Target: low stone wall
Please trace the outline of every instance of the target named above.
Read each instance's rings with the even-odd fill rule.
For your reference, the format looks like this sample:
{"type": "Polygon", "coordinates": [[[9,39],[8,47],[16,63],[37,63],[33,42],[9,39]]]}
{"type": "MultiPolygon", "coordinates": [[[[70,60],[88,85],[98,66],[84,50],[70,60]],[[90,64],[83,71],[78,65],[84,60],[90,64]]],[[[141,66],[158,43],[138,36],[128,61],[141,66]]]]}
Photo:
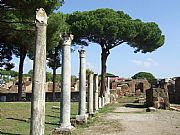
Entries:
{"type": "MultiPolygon", "coordinates": [[[[79,91],[75,91],[77,92],[71,92],[71,101],[74,102],[78,102],[80,97],[79,96],[79,91]]],[[[52,97],[52,93],[50,92],[46,92],[46,98],[45,96],[46,102],[51,102],[53,98],[52,97]]],[[[56,101],[60,101],[61,93],[62,92],[55,92],[56,97],[56,101]]],[[[31,93],[26,93],[26,101],[31,101],[31,93]]]]}
{"type": "MultiPolygon", "coordinates": [[[[0,93],[0,102],[8,102],[17,101],[18,97],[18,93],[0,93]]],[[[71,101],[74,102],[78,102],[79,100],[79,92],[77,91],[75,92],[71,92],[71,101]]],[[[52,97],[52,92],[46,92],[46,96],[45,97],[47,102],[51,102],[53,98],[52,97]]],[[[33,93],[26,93],[24,98],[23,101],[31,101],[31,94],[33,93]]],[[[56,101],[60,101],[61,93],[59,92],[55,92],[56,97],[56,101]]]]}
{"type": "Polygon", "coordinates": [[[17,101],[18,97],[18,93],[0,93],[0,102],[8,102],[17,101]]]}

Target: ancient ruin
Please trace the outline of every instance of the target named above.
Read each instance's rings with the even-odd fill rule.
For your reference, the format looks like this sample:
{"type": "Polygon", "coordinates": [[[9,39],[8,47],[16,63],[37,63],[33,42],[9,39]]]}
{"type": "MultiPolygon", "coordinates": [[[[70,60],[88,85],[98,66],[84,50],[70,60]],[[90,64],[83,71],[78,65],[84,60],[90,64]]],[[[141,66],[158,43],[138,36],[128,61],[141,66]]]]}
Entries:
{"type": "Polygon", "coordinates": [[[70,120],[71,108],[71,43],[73,39],[73,35],[69,33],[70,34],[65,34],[63,38],[62,58],[62,85],[61,102],[61,109],[60,113],[61,113],[60,123],[60,127],[56,128],[55,132],[60,133],[69,130],[70,130],[74,127],[71,124],[70,120]]]}
{"type": "Polygon", "coordinates": [[[46,35],[47,21],[47,17],[46,13],[43,8],[41,8],[37,10],[36,15],[36,43],[35,56],[33,69],[34,71],[32,87],[32,92],[31,111],[31,122],[30,133],[31,135],[35,135],[39,134],[40,135],[44,135],[45,123],[45,89],[44,87],[46,79],[45,75],[46,71],[46,35]]]}
{"type": "Polygon", "coordinates": [[[79,50],[80,62],[80,79],[79,83],[80,81],[79,87],[80,85],[79,92],[80,97],[79,100],[79,109],[78,116],[76,116],[76,120],[81,123],[84,122],[86,123],[87,121],[86,106],[86,59],[85,50],[79,50]]]}

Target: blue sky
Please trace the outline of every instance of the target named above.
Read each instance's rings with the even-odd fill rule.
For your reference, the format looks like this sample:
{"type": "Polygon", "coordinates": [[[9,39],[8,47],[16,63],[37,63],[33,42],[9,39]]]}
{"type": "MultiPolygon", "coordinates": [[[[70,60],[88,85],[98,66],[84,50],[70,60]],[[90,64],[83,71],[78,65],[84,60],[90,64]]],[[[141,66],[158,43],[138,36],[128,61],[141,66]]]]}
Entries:
{"type": "MultiPolygon", "coordinates": [[[[134,49],[125,44],[119,46],[112,49],[110,54],[108,58],[107,67],[107,72],[109,72],[122,77],[129,77],[133,76],[136,72],[144,71],[152,73],[155,77],[160,78],[173,77],[180,76],[180,63],[178,59],[180,56],[179,49],[180,51],[180,7],[179,9],[180,1],[178,0],[172,0],[174,1],[164,0],[65,0],[65,4],[61,7],[60,7],[59,11],[66,13],[71,13],[78,10],[81,11],[94,10],[98,8],[111,8],[115,10],[123,11],[128,14],[134,19],[140,19],[145,22],[156,22],[159,26],[165,36],[165,43],[162,47],[151,53],[141,54],[143,53],[134,53],[134,49]]],[[[85,48],[87,55],[87,67],[91,69],[96,73],[100,73],[101,69],[100,60],[101,49],[99,45],[95,44],[91,44],[85,48]]],[[[72,55],[72,75],[78,75],[79,69],[79,60],[78,51],[76,50],[72,55]]],[[[32,62],[26,60],[24,72],[26,72],[31,68],[32,62]]],[[[17,67],[14,68],[17,69],[17,67]]]]}

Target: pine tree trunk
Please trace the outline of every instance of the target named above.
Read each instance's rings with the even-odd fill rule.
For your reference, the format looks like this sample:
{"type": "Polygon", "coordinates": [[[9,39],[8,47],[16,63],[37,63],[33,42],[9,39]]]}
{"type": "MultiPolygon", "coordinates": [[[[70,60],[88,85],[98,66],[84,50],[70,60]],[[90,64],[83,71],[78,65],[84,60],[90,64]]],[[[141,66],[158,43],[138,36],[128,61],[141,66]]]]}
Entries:
{"type": "Polygon", "coordinates": [[[52,93],[53,103],[56,99],[55,91],[56,81],[56,67],[57,69],[56,64],[57,60],[57,56],[58,52],[57,54],[58,49],[56,47],[55,50],[54,57],[54,61],[53,74],[53,89],[52,93]]]}
{"type": "Polygon", "coordinates": [[[107,58],[109,54],[105,49],[102,49],[101,58],[101,84],[100,93],[100,97],[102,97],[104,93],[105,89],[105,80],[106,70],[106,66],[107,58]]]}
{"type": "Polygon", "coordinates": [[[22,83],[23,69],[24,62],[27,52],[26,50],[23,50],[23,48],[20,48],[20,57],[19,68],[18,83],[18,101],[21,101],[22,97],[22,86],[23,84],[22,83]]]}

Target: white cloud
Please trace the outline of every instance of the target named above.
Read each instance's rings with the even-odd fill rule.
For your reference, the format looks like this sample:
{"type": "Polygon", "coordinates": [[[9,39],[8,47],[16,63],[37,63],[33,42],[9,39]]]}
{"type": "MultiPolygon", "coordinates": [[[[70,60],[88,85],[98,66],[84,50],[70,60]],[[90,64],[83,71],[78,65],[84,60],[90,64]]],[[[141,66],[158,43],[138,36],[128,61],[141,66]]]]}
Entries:
{"type": "Polygon", "coordinates": [[[136,65],[142,65],[142,61],[138,60],[132,60],[132,64],[133,63],[136,65]]]}
{"type": "Polygon", "coordinates": [[[132,60],[131,62],[138,66],[141,66],[146,68],[157,67],[159,65],[158,62],[157,62],[151,58],[148,58],[144,60],[132,60]]]}

